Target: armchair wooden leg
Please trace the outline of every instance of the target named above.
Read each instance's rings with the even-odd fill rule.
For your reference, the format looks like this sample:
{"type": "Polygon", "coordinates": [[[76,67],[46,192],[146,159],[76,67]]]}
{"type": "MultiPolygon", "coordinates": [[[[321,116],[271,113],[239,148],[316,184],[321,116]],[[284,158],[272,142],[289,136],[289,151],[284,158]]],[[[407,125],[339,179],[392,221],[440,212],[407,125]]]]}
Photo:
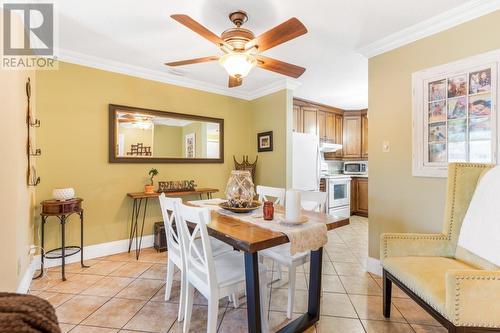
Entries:
{"type": "Polygon", "coordinates": [[[383,270],[383,314],[385,318],[390,318],[391,307],[392,289],[392,281],[388,278],[385,270],[383,270]]]}

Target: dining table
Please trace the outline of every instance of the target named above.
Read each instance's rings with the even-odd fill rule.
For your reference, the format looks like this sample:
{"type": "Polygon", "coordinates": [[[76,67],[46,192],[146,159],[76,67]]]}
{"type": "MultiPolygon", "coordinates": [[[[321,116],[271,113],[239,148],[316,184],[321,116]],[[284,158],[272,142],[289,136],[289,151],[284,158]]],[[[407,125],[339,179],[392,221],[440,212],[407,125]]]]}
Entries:
{"type": "MultiPolygon", "coordinates": [[[[261,227],[244,221],[233,216],[222,213],[217,210],[211,210],[211,222],[207,225],[209,235],[223,242],[244,253],[247,305],[248,333],[262,333],[260,312],[258,252],[279,245],[288,243],[289,239],[286,234],[261,227]]],[[[311,250],[308,299],[308,311],[276,332],[283,333],[302,332],[316,323],[320,317],[320,307],[322,264],[323,247],[311,250]]],[[[325,224],[329,231],[349,224],[349,218],[329,215],[325,213],[308,211],[301,212],[311,221],[325,224]]],[[[284,214],[284,207],[277,205],[274,213],[284,214]]]]}

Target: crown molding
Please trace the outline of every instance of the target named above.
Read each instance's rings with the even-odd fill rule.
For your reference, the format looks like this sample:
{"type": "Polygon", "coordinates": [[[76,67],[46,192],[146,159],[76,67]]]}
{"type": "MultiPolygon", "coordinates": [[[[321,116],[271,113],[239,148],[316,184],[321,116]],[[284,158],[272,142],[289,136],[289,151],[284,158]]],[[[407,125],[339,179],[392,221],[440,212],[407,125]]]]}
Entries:
{"type": "Polygon", "coordinates": [[[357,51],[368,58],[376,56],[437,33],[451,28],[471,20],[490,13],[500,9],[500,0],[473,0],[450,10],[397,32],[358,49],[357,51]]]}
{"type": "Polygon", "coordinates": [[[251,100],[285,89],[294,89],[300,85],[299,81],[286,78],[281,80],[259,88],[251,92],[244,92],[221,87],[213,84],[201,81],[153,70],[116,61],[104,58],[92,56],[64,49],[59,49],[57,60],[84,66],[145,79],[174,85],[222,95],[233,97],[245,100],[251,100]]]}

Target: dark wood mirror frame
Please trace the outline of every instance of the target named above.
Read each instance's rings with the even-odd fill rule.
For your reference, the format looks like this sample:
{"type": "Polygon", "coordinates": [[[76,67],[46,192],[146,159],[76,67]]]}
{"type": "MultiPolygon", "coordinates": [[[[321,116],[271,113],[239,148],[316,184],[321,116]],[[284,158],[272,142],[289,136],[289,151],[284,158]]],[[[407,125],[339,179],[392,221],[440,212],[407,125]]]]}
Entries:
{"type": "Polygon", "coordinates": [[[109,163],[224,163],[224,119],[185,114],[156,110],[126,106],[121,105],[109,104],[109,144],[108,149],[109,159],[109,163]],[[117,135],[116,130],[116,115],[118,111],[138,112],[151,115],[193,120],[210,122],[219,124],[220,141],[219,144],[219,158],[192,158],[146,157],[120,157],[116,156],[117,135]]]}

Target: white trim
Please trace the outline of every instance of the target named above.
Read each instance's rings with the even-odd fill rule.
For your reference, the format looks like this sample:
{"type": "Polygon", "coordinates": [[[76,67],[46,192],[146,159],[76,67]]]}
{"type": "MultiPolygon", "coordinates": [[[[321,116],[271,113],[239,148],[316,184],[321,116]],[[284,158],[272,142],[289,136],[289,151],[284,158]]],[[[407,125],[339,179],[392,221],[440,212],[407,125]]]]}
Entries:
{"type": "Polygon", "coordinates": [[[368,257],[367,260],[367,266],[366,268],[369,273],[375,274],[381,276],[382,276],[382,266],[380,260],[372,257],[368,257]]]}
{"type": "MultiPolygon", "coordinates": [[[[128,251],[129,240],[126,239],[86,246],[84,246],[84,258],[85,260],[126,252],[128,251]]],[[[148,236],[143,236],[141,248],[143,249],[148,247],[152,247],[154,243],[154,235],[146,235],[148,236]]],[[[61,265],[61,259],[45,259],[45,268],[55,267],[61,265]]],[[[66,258],[66,264],[77,262],[81,259],[79,253],[66,258]]],[[[40,254],[34,257],[30,266],[34,265],[35,269],[39,269],[40,265],[40,254]]],[[[135,242],[133,242],[131,252],[135,250],[135,242]]]]}
{"type": "Polygon", "coordinates": [[[251,92],[245,92],[227,88],[223,88],[217,85],[212,84],[164,72],[153,70],[108,59],[93,56],[65,49],[60,49],[58,60],[66,62],[103,70],[127,75],[174,85],[237,98],[245,100],[251,100],[285,89],[295,89],[300,85],[299,81],[287,78],[283,78],[266,86],[263,86],[251,92]]]}
{"type": "Polygon", "coordinates": [[[16,292],[19,293],[24,294],[28,293],[31,282],[34,274],[36,270],[39,265],[37,266],[35,260],[31,260],[30,264],[27,269],[20,282],[17,288],[16,292]]]}
{"type": "Polygon", "coordinates": [[[500,49],[466,58],[450,63],[429,68],[412,74],[412,151],[412,175],[419,177],[434,177],[443,178],[447,177],[447,166],[438,165],[434,166],[430,165],[425,165],[426,140],[426,132],[424,119],[427,115],[427,109],[424,103],[424,97],[426,93],[426,82],[443,77],[451,77],[460,72],[463,72],[475,67],[492,66],[492,88],[491,92],[492,100],[492,143],[493,163],[498,163],[497,155],[500,144],[500,118],[498,114],[500,111],[497,104],[500,92],[500,85],[497,80],[500,76],[500,49]],[[496,66],[496,73],[494,70],[496,66]]]}
{"type": "Polygon", "coordinates": [[[360,48],[358,48],[358,52],[369,58],[376,56],[437,33],[451,28],[471,20],[490,13],[500,9],[500,0],[474,0],[435,16],[392,34],[360,48]]]}

